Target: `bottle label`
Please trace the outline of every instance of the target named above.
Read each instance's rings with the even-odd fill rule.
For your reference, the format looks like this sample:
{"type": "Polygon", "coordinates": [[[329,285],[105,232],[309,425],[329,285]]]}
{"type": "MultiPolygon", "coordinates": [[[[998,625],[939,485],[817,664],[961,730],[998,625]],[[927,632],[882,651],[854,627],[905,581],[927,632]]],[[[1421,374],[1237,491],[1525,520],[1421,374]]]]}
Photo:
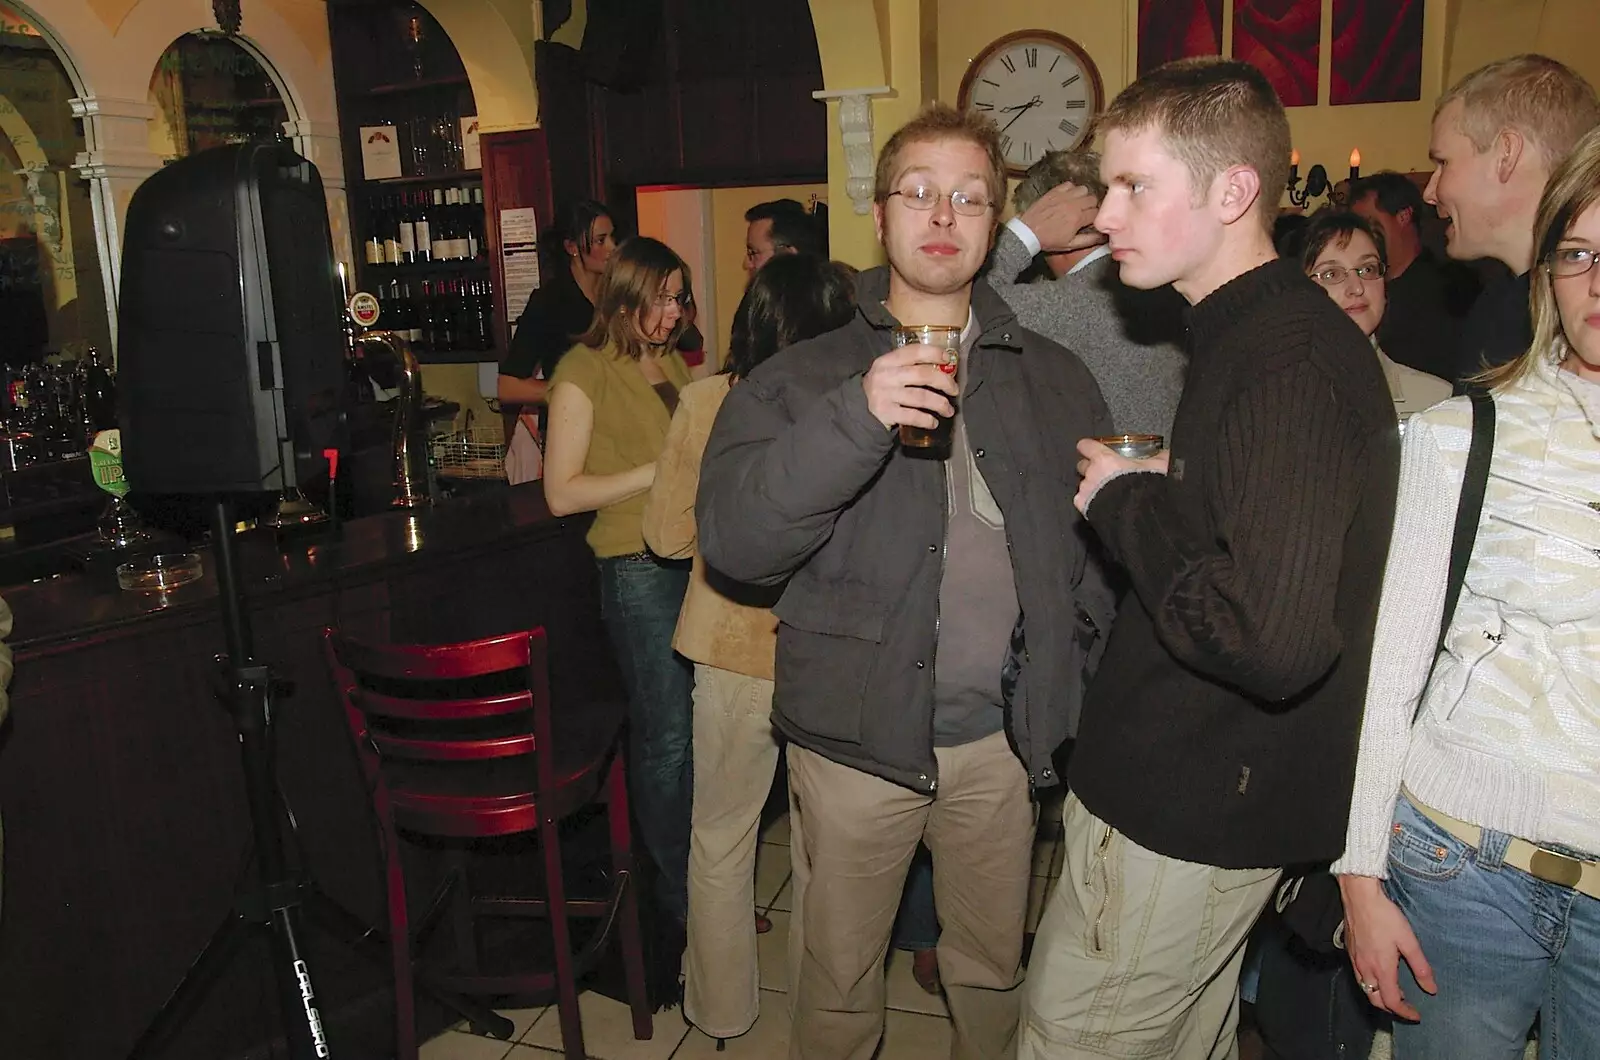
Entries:
{"type": "Polygon", "coordinates": [[[384,249],[382,240],[375,236],[366,241],[365,248],[365,260],[368,265],[378,265],[384,263],[384,249]]]}
{"type": "Polygon", "coordinates": [[[419,250],[425,248],[432,254],[432,241],[430,233],[430,223],[426,220],[417,220],[415,224],[415,245],[419,250]]]}
{"type": "Polygon", "coordinates": [[[399,227],[399,248],[402,255],[407,259],[413,257],[417,246],[415,227],[412,222],[402,222],[399,227]]]}
{"type": "Polygon", "coordinates": [[[397,238],[389,237],[384,240],[383,246],[385,263],[392,265],[401,264],[401,249],[397,238]]]}

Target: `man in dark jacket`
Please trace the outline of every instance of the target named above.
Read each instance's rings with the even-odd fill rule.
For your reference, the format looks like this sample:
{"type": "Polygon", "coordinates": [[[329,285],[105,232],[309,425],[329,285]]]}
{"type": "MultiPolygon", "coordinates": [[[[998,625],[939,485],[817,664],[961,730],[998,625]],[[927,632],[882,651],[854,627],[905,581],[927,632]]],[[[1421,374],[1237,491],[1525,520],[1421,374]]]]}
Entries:
{"type": "Polygon", "coordinates": [[[1189,302],[1188,372],[1167,455],[1133,462],[1086,438],[1078,505],[1130,584],[1087,698],[1071,766],[1064,817],[1065,865],[1040,923],[1030,962],[1019,1056],[1032,1060],[1117,1056],[1216,1058],[1234,1055],[1237,986],[1245,939],[1286,865],[1334,858],[1342,850],[1379,590],[1394,511],[1399,449],[1392,402],[1370,343],[1294,261],[1277,260],[1269,234],[1290,156],[1289,121],[1264,74],[1245,63],[1206,58],[1160,66],[1124,90],[1102,116],[1107,194],[1096,219],[1127,284],[1147,289],[1169,284],[1189,302]]]}
{"type": "Polygon", "coordinates": [[[1021,956],[1035,815],[1032,791],[1058,783],[1050,757],[1077,717],[1086,652],[1109,618],[1110,600],[1097,580],[1085,581],[1085,542],[1072,501],[1076,437],[1107,432],[1110,418],[1091,374],[1072,354],[1020,326],[1003,300],[974,278],[992,244],[1005,189],[1005,165],[993,124],[936,104],[891,137],[878,162],[873,216],[890,265],[860,276],[857,315],[846,327],[778,353],[733,389],[708,440],[697,505],[700,550],[709,564],[737,580],[788,584],[780,601],[773,722],[789,739],[795,903],[791,934],[794,1004],[791,1056],[801,1060],[868,1060],[885,1024],[883,962],[905,873],[920,840],[931,848],[942,928],[938,962],[954,1025],[952,1057],[998,1058],[1014,1052],[1021,956]],[[939,370],[944,351],[917,344],[894,350],[891,329],[899,323],[963,327],[959,368],[953,377],[939,370]],[[955,415],[950,459],[919,459],[899,446],[897,426],[931,427],[955,415]]]}

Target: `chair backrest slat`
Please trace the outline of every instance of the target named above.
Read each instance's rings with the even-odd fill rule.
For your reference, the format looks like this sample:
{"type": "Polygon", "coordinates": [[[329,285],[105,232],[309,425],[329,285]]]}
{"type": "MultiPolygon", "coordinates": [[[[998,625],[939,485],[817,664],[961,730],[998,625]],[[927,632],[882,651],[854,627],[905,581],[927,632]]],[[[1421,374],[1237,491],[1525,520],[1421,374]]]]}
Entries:
{"type": "Polygon", "coordinates": [[[527,733],[490,738],[445,740],[407,738],[371,732],[371,739],[381,756],[411,760],[444,762],[477,761],[514,757],[532,754],[535,749],[534,737],[527,733]]]}
{"type": "Polygon", "coordinates": [[[422,721],[444,721],[488,718],[530,710],[533,706],[533,695],[527,688],[507,693],[460,699],[416,699],[389,695],[358,687],[352,690],[353,703],[365,714],[373,717],[422,721]]]}
{"type": "Polygon", "coordinates": [[[463,680],[528,667],[536,650],[542,653],[545,632],[540,628],[454,644],[438,645],[382,645],[359,642],[330,631],[327,638],[336,657],[345,667],[357,674],[389,680],[425,681],[463,680]]]}

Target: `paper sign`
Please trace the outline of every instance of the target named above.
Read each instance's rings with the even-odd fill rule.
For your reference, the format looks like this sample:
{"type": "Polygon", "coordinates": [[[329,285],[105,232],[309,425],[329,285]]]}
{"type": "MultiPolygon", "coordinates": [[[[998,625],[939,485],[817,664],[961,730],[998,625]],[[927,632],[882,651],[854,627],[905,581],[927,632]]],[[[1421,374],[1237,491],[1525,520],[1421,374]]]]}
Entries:
{"type": "Polygon", "coordinates": [[[475,115],[460,118],[463,170],[478,170],[482,168],[479,129],[479,118],[475,115]]]}
{"type": "Polygon", "coordinates": [[[515,330],[516,322],[531,295],[540,285],[538,254],[538,225],[535,211],[532,207],[500,210],[500,235],[504,282],[504,303],[512,334],[515,330]]]}
{"type": "Polygon", "coordinates": [[[393,125],[365,126],[360,128],[362,161],[364,178],[370,180],[393,178],[402,176],[398,133],[393,125]]]}

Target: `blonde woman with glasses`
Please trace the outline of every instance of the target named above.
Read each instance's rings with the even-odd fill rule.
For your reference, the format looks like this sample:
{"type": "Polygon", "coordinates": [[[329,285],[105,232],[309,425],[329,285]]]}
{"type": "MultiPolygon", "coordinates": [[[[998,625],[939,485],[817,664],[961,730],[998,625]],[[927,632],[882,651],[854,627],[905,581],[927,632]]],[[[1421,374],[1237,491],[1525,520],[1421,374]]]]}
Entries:
{"type": "Polygon", "coordinates": [[[1374,1005],[1397,1016],[1394,1053],[1399,1060],[1487,1060],[1519,1056],[1537,1019],[1542,1059],[1600,1056],[1600,270],[1600,131],[1594,131],[1554,170],[1537,211],[1531,290],[1534,343],[1521,357],[1479,378],[1493,390],[1496,432],[1483,510],[1461,594],[1438,659],[1426,630],[1439,626],[1445,603],[1452,526],[1471,434],[1472,411],[1466,398],[1449,400],[1413,418],[1405,435],[1397,520],[1383,587],[1345,854],[1336,864],[1346,909],[1348,953],[1359,982],[1374,1005]]]}

